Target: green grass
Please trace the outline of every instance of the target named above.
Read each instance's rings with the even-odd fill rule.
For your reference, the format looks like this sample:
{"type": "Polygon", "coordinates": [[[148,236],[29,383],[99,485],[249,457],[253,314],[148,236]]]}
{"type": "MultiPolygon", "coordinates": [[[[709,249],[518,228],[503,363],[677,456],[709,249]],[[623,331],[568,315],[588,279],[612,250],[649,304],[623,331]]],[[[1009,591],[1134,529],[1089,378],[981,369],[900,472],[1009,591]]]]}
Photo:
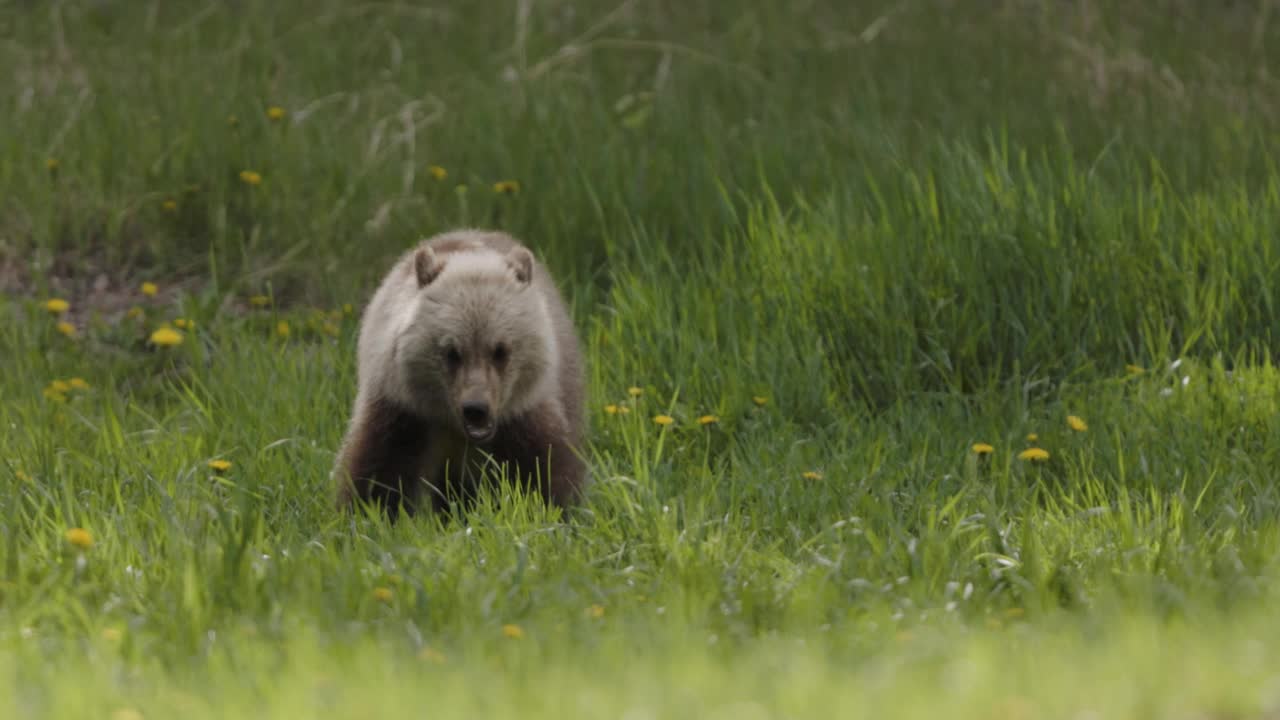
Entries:
{"type": "Polygon", "coordinates": [[[1279,19],[1267,3],[1107,2],[583,2],[507,3],[36,3],[0,1],[0,63],[8,83],[0,137],[0,653],[0,715],[18,717],[363,717],[411,712],[458,717],[1273,717],[1280,709],[1280,653],[1273,608],[1280,599],[1280,319],[1279,19]],[[499,484],[469,516],[388,523],[334,513],[329,475],[353,394],[358,310],[395,255],[424,234],[466,224],[500,227],[526,239],[554,270],[572,305],[589,363],[592,491],[584,506],[564,516],[499,484]],[[176,348],[150,346],[149,333],[178,317],[195,321],[176,348]],[[43,301],[65,297],[76,336],[61,335],[43,301]],[[1033,432],[1048,461],[1020,460],[1033,432]],[[67,529],[86,528],[91,548],[70,544],[67,529]],[[76,376],[89,387],[50,390],[76,376]]]}

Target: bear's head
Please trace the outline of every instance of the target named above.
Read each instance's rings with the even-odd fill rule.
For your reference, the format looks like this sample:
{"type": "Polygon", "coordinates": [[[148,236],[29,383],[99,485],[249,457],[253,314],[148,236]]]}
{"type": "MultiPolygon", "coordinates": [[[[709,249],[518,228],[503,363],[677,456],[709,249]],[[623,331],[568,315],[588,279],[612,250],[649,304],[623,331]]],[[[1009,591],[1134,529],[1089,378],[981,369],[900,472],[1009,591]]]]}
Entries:
{"type": "Polygon", "coordinates": [[[448,254],[437,254],[429,247],[422,247],[413,258],[417,288],[413,315],[399,339],[397,352],[405,384],[425,412],[463,432],[472,442],[483,443],[493,438],[500,422],[528,410],[546,392],[542,388],[552,375],[556,340],[545,299],[533,281],[534,262],[529,250],[519,246],[505,253],[480,248],[448,254]]]}

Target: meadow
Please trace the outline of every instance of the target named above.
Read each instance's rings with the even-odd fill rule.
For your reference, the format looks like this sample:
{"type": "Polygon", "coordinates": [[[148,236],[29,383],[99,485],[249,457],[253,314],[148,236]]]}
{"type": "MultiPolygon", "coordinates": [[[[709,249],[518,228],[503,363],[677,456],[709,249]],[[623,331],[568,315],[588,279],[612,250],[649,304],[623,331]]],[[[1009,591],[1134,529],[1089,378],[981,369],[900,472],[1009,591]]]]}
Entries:
{"type": "Polygon", "coordinates": [[[1267,0],[733,1],[604,0],[119,2],[0,0],[0,715],[27,718],[307,717],[926,718],[1259,718],[1280,716],[1280,371],[1280,12],[1267,0]],[[395,256],[421,237],[458,226],[498,227],[524,239],[552,269],[574,312],[588,363],[592,490],[583,506],[563,514],[499,482],[471,513],[398,521],[335,512],[330,472],[355,391],[355,338],[361,307],[395,256]]]}

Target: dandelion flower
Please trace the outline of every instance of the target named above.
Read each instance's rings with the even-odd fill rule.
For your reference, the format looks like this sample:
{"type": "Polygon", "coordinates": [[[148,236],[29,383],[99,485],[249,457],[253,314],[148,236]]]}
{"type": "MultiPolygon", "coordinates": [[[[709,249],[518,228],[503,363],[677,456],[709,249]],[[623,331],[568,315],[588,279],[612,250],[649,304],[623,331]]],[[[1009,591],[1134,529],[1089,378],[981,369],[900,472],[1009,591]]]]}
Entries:
{"type": "Polygon", "coordinates": [[[606,414],[613,415],[617,414],[619,409],[616,404],[609,404],[603,407],[606,414]]]}
{"type": "Polygon", "coordinates": [[[184,318],[177,318],[172,322],[177,328],[188,330],[193,329],[194,325],[194,321],[184,318]]]}
{"type": "Polygon", "coordinates": [[[165,347],[169,347],[178,345],[182,343],[184,339],[182,333],[169,327],[165,326],[159,328],[152,333],[149,339],[152,344],[165,347]]]}
{"type": "Polygon", "coordinates": [[[393,593],[392,590],[386,587],[378,587],[373,590],[373,596],[377,601],[385,603],[390,603],[393,597],[393,593]]]}
{"type": "Polygon", "coordinates": [[[258,307],[263,307],[270,304],[270,299],[267,295],[260,294],[254,295],[248,298],[248,302],[252,305],[258,307]]]}
{"type": "Polygon", "coordinates": [[[285,338],[289,337],[290,333],[290,327],[288,321],[280,321],[277,325],[276,330],[277,334],[285,338]]]}
{"type": "Polygon", "coordinates": [[[18,480],[22,482],[32,482],[32,479],[30,475],[21,470],[15,471],[15,475],[18,480]]]}
{"type": "Polygon", "coordinates": [[[493,188],[496,193],[503,194],[516,194],[519,190],[519,185],[517,181],[511,180],[496,182],[493,187],[493,188]]]}
{"type": "Polygon", "coordinates": [[[71,389],[71,385],[67,382],[59,379],[55,379],[49,384],[50,389],[60,393],[68,393],[71,389]]]}
{"type": "Polygon", "coordinates": [[[1029,433],[1026,437],[1026,441],[1029,443],[1033,443],[1037,442],[1039,438],[1037,433],[1029,433]]]}
{"type": "Polygon", "coordinates": [[[633,397],[637,397],[643,394],[644,390],[641,388],[636,386],[628,387],[628,394],[633,397]]]}
{"type": "Polygon", "coordinates": [[[717,416],[708,414],[703,416],[699,417],[697,421],[701,425],[706,425],[718,423],[719,419],[717,416]]]}
{"type": "Polygon", "coordinates": [[[72,545],[82,550],[86,550],[90,548],[93,542],[91,534],[86,530],[82,528],[73,528],[66,531],[65,536],[66,540],[72,545]]]}
{"type": "Polygon", "coordinates": [[[149,297],[153,297],[158,293],[158,288],[156,284],[152,282],[143,282],[140,287],[142,294],[149,297]]]}
{"type": "Polygon", "coordinates": [[[260,173],[250,170],[244,170],[239,173],[240,180],[245,183],[252,186],[256,186],[260,184],[262,180],[260,173]]]}
{"type": "Polygon", "coordinates": [[[58,159],[54,158],[47,158],[45,163],[47,170],[52,171],[56,171],[59,167],[60,163],[58,159]]]}
{"type": "Polygon", "coordinates": [[[440,652],[430,647],[424,647],[418,654],[419,659],[437,664],[442,664],[446,661],[446,657],[440,652]]]}
{"type": "Polygon", "coordinates": [[[342,307],[343,313],[348,316],[352,315],[354,311],[352,303],[344,303],[342,307]]]}
{"type": "Polygon", "coordinates": [[[513,624],[505,624],[502,628],[503,636],[513,639],[519,639],[524,637],[524,631],[520,626],[513,624]]]}
{"type": "Polygon", "coordinates": [[[67,398],[65,394],[56,390],[51,387],[47,387],[42,390],[42,395],[47,399],[56,402],[65,402],[67,398]]]}
{"type": "Polygon", "coordinates": [[[605,613],[604,607],[598,604],[593,604],[587,608],[586,613],[590,618],[601,618],[605,613]]]}
{"type": "Polygon", "coordinates": [[[66,382],[71,388],[77,390],[86,390],[90,388],[89,383],[80,377],[72,377],[66,382]]]}
{"type": "Polygon", "coordinates": [[[979,455],[991,454],[994,450],[992,445],[985,443],[975,443],[972,447],[973,452],[979,455]]]}
{"type": "Polygon", "coordinates": [[[1066,417],[1068,425],[1074,430],[1078,432],[1085,432],[1088,428],[1087,423],[1080,417],[1074,415],[1070,415],[1066,417]]]}
{"type": "Polygon", "coordinates": [[[76,333],[76,328],[72,323],[65,321],[61,321],[56,324],[57,331],[68,337],[75,337],[76,333]]]}
{"type": "Polygon", "coordinates": [[[1044,461],[1049,459],[1050,455],[1047,451],[1041,448],[1028,448],[1020,453],[1018,457],[1022,460],[1033,461],[1044,461]]]}
{"type": "Polygon", "coordinates": [[[176,211],[178,206],[176,201],[172,199],[167,199],[163,201],[161,206],[164,211],[168,212],[172,212],[176,211]]]}
{"type": "Polygon", "coordinates": [[[67,300],[59,298],[53,298],[46,301],[44,304],[45,309],[50,313],[59,315],[68,311],[70,306],[67,300]]]}
{"type": "Polygon", "coordinates": [[[769,398],[762,396],[753,396],[752,401],[758,406],[763,406],[767,404],[769,398]]]}
{"type": "Polygon", "coordinates": [[[659,425],[664,426],[670,425],[674,422],[674,418],[668,415],[658,415],[653,417],[653,422],[659,425]]]}
{"type": "Polygon", "coordinates": [[[207,462],[208,467],[217,472],[223,472],[231,468],[233,464],[229,461],[224,459],[214,459],[207,462]]]}
{"type": "Polygon", "coordinates": [[[437,165],[433,165],[426,168],[431,176],[438,181],[441,181],[447,178],[448,174],[446,169],[437,165]]]}
{"type": "Polygon", "coordinates": [[[819,480],[824,477],[822,473],[815,471],[805,471],[802,475],[803,479],[814,480],[819,480]]]}
{"type": "Polygon", "coordinates": [[[282,107],[273,106],[267,109],[267,117],[273,121],[278,121],[284,119],[287,113],[282,107]]]}
{"type": "Polygon", "coordinates": [[[142,308],[137,306],[133,306],[126,313],[126,317],[130,319],[136,319],[144,317],[144,312],[142,308]]]}

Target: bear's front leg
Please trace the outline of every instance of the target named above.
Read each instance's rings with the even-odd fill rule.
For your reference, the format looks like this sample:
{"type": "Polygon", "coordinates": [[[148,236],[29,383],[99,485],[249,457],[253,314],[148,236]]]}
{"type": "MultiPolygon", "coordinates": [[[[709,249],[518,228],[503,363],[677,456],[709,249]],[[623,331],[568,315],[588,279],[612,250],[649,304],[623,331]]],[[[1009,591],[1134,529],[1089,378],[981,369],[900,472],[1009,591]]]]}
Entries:
{"type": "Polygon", "coordinates": [[[354,501],[378,504],[393,521],[401,506],[411,515],[420,496],[429,446],[429,423],[382,398],[361,406],[356,413],[340,453],[337,465],[339,480],[338,505],[342,508],[350,508],[354,501]]]}
{"type": "Polygon", "coordinates": [[[496,434],[499,439],[494,456],[509,463],[508,473],[515,474],[529,486],[535,487],[544,500],[566,509],[580,501],[585,482],[586,466],[570,443],[571,438],[558,414],[548,406],[540,406],[523,416],[512,420],[496,434]]]}

